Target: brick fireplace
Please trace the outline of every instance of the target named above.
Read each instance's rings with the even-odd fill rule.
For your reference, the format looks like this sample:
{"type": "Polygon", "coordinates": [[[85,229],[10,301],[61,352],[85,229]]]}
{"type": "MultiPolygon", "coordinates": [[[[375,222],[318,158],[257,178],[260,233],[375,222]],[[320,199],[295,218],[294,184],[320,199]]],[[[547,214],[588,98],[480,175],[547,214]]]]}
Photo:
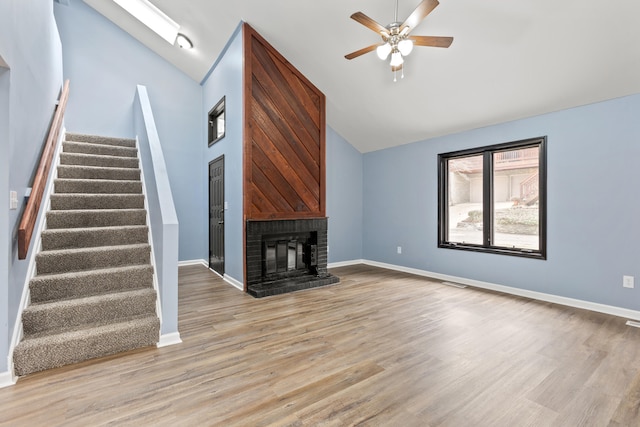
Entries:
{"type": "Polygon", "coordinates": [[[247,221],[246,238],[247,292],[256,298],[337,283],[339,279],[327,272],[327,218],[315,218],[313,219],[247,221]]]}

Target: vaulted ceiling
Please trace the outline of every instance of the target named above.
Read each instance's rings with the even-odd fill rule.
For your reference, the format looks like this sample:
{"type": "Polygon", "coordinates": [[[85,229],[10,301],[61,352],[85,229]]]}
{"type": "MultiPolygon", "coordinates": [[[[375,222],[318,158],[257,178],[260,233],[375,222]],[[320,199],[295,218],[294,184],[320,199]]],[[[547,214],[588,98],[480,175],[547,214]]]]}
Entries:
{"type": "MultiPolygon", "coordinates": [[[[440,5],[412,31],[412,35],[454,36],[454,42],[449,49],[416,47],[405,61],[405,77],[394,83],[388,62],[382,62],[373,52],[349,61],[344,58],[345,54],[381,41],[378,35],[348,17],[359,10],[385,26],[394,20],[395,0],[234,0],[225,2],[206,0],[150,0],[182,26],[180,30],[194,42],[195,49],[183,50],[169,44],[129,15],[111,0],[83,0],[198,82],[203,80],[241,19],[250,24],[327,96],[327,123],[362,152],[366,152],[525,117],[532,116],[640,92],[640,3],[636,0],[440,0],[440,5]]],[[[421,1],[417,0],[399,0],[399,20],[404,20],[421,1]]]]}

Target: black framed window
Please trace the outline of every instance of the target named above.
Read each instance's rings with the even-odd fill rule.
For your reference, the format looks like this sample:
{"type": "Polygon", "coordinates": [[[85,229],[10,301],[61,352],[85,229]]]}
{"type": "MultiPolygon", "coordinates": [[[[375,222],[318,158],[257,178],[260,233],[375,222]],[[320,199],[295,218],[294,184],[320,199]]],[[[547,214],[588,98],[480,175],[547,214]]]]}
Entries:
{"type": "Polygon", "coordinates": [[[208,145],[210,146],[221,139],[225,136],[225,97],[223,97],[209,113],[208,116],[208,145]]]}
{"type": "Polygon", "coordinates": [[[546,259],[546,136],[530,139],[465,150],[441,154],[438,157],[439,192],[438,213],[438,245],[442,248],[468,250],[546,259]]]}

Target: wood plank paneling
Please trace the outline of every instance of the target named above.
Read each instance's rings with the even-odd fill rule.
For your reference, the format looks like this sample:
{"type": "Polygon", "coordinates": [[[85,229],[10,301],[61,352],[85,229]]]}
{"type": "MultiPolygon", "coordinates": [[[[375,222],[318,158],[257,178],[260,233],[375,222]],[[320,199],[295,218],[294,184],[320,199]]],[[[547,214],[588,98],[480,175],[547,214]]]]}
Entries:
{"type": "MultiPolygon", "coordinates": [[[[266,87],[270,82],[274,84],[269,89],[268,95],[273,97],[277,102],[280,114],[292,121],[294,120],[301,125],[303,129],[307,131],[317,146],[319,144],[318,123],[318,106],[313,104],[306,104],[301,102],[301,98],[306,98],[309,94],[300,87],[300,79],[286,67],[275,58],[262,48],[260,44],[254,43],[254,47],[255,59],[253,72],[258,81],[266,87]],[[288,115],[284,114],[290,109],[294,114],[288,115]]],[[[308,147],[313,149],[318,147],[308,147]]]]}
{"type": "Polygon", "coordinates": [[[267,199],[273,204],[278,204],[282,211],[291,212],[296,211],[303,211],[306,207],[305,203],[299,195],[298,190],[291,185],[291,180],[287,180],[286,173],[283,169],[287,164],[279,162],[279,158],[271,157],[262,150],[260,146],[254,144],[253,151],[253,170],[259,170],[265,178],[260,181],[258,186],[254,181],[253,186],[260,189],[267,199]]]}
{"type": "MultiPolygon", "coordinates": [[[[261,125],[254,128],[254,144],[273,157],[278,157],[283,163],[283,172],[293,181],[300,181],[301,186],[306,186],[312,193],[316,201],[319,199],[319,187],[316,185],[319,179],[319,172],[317,164],[310,158],[312,167],[304,160],[300,158],[298,152],[278,130],[274,123],[264,116],[265,111],[255,108],[257,122],[261,125]]],[[[306,153],[305,148],[301,149],[306,153]]]]}
{"type": "Polygon", "coordinates": [[[325,96],[249,25],[245,24],[243,28],[244,46],[244,118],[245,122],[244,159],[244,206],[245,220],[311,218],[325,216],[325,96]]]}
{"type": "Polygon", "coordinates": [[[317,183],[319,173],[318,157],[313,155],[318,152],[318,144],[302,129],[302,125],[297,116],[289,106],[285,107],[288,114],[285,115],[276,113],[283,103],[273,103],[267,93],[254,78],[254,101],[256,101],[255,107],[252,111],[256,120],[260,122],[262,129],[269,132],[270,138],[279,141],[291,151],[291,153],[295,153],[296,160],[301,161],[305,170],[314,175],[314,179],[317,183]],[[299,140],[302,144],[290,144],[295,140],[299,140]]]}
{"type": "MultiPolygon", "coordinates": [[[[290,124],[282,120],[281,117],[273,113],[275,106],[268,99],[262,98],[261,100],[255,99],[252,112],[255,123],[259,125],[256,130],[259,129],[267,134],[267,140],[275,144],[279,145],[281,150],[285,150],[294,157],[296,161],[300,163],[299,167],[311,176],[312,180],[317,183],[319,174],[319,167],[317,157],[313,155],[314,151],[306,149],[303,145],[297,144],[291,144],[291,141],[298,139],[290,124]]],[[[263,93],[259,88],[256,92],[261,94],[263,93]]],[[[256,135],[253,133],[254,139],[256,135]]],[[[317,152],[317,147],[314,152],[317,152]]]]}

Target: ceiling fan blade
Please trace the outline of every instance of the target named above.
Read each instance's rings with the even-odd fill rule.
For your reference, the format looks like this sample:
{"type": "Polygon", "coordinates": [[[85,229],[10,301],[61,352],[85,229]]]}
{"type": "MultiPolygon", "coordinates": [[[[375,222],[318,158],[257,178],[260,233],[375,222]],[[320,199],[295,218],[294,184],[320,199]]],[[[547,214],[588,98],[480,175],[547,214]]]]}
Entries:
{"type": "Polygon", "coordinates": [[[419,46],[425,46],[436,47],[447,48],[451,45],[453,41],[453,37],[428,36],[410,36],[407,38],[413,41],[414,45],[419,46]]]}
{"type": "Polygon", "coordinates": [[[438,0],[423,0],[416,8],[411,14],[402,24],[399,28],[399,31],[403,31],[405,27],[409,27],[409,32],[418,25],[433,9],[439,5],[438,0]]]}
{"type": "Polygon", "coordinates": [[[376,44],[361,49],[346,55],[345,56],[346,59],[350,60],[367,53],[373,51],[379,46],[376,44]]]}
{"type": "Polygon", "coordinates": [[[388,29],[377,22],[363,13],[361,12],[357,12],[353,14],[352,13],[351,18],[370,29],[380,34],[388,35],[389,33],[388,29]]]}

